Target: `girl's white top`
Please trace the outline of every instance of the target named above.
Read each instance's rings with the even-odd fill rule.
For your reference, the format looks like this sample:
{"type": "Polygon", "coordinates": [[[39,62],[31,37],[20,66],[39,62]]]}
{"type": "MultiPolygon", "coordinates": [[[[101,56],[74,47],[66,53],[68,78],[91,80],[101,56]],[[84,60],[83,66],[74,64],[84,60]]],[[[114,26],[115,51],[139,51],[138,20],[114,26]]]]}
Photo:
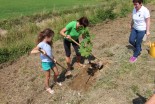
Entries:
{"type": "MultiPolygon", "coordinates": [[[[40,42],[38,45],[38,47],[42,49],[46,52],[48,56],[52,57],[53,56],[52,53],[52,49],[50,45],[48,43],[44,42],[40,42]]],[[[44,62],[52,62],[52,60],[51,60],[46,56],[41,53],[40,57],[43,63],[44,62]]]]}
{"type": "Polygon", "coordinates": [[[135,8],[133,10],[132,18],[134,23],[133,28],[140,31],[145,31],[146,29],[146,19],[150,17],[150,13],[148,9],[146,7],[142,6],[137,12],[135,8]]]}

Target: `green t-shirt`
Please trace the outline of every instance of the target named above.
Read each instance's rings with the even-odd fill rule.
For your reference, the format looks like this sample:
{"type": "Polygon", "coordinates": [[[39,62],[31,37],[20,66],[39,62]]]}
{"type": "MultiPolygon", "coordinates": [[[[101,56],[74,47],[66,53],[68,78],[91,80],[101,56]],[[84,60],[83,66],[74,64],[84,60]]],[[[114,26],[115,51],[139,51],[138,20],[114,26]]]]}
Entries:
{"type": "Polygon", "coordinates": [[[84,29],[77,30],[76,25],[77,25],[77,21],[73,21],[71,22],[68,24],[67,24],[65,28],[66,28],[66,33],[64,34],[69,35],[70,35],[72,39],[77,40],[82,33],[82,30],[84,29]]]}

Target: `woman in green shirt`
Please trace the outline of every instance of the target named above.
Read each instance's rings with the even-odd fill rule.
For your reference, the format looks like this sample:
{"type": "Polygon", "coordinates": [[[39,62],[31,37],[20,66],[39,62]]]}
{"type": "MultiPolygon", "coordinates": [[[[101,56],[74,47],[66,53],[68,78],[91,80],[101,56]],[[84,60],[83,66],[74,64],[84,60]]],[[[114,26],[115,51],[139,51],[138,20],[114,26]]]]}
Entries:
{"type": "Polygon", "coordinates": [[[79,52],[79,46],[73,42],[72,43],[71,38],[75,40],[75,41],[79,43],[79,38],[82,34],[82,30],[81,29],[80,27],[84,27],[85,28],[81,28],[84,29],[89,25],[89,22],[87,18],[85,17],[81,17],[79,20],[75,21],[73,21],[67,24],[66,27],[61,30],[60,33],[64,38],[65,36],[64,41],[64,45],[66,56],[66,60],[68,68],[68,73],[67,71],[66,75],[71,75],[71,70],[70,72],[71,68],[71,57],[70,59],[71,51],[71,43],[76,53],[77,58],[77,62],[80,66],[81,65],[80,60],[81,62],[81,54],[79,52]]]}

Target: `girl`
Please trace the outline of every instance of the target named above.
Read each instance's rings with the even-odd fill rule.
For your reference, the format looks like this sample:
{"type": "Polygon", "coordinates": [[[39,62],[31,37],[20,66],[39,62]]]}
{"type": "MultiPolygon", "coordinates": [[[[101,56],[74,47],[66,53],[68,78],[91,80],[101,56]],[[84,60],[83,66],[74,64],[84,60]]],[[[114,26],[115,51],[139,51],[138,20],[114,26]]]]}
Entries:
{"type": "Polygon", "coordinates": [[[150,35],[150,14],[149,10],[145,7],[144,7],[142,3],[143,3],[143,0],[133,0],[133,3],[135,7],[133,10],[132,18],[131,27],[131,32],[129,40],[130,44],[133,45],[134,49],[135,48],[133,56],[130,58],[130,62],[132,63],[136,62],[136,61],[138,57],[141,53],[142,49],[141,48],[141,44],[145,34],[148,36],[150,35]]]}
{"type": "Polygon", "coordinates": [[[81,58],[81,54],[79,52],[79,46],[70,40],[71,38],[75,40],[75,41],[79,43],[79,38],[82,33],[82,29],[81,32],[79,29],[80,27],[84,27],[83,29],[85,29],[89,24],[89,22],[87,18],[85,17],[81,17],[79,20],[73,21],[67,24],[66,27],[61,30],[60,33],[64,38],[65,36],[64,41],[64,46],[66,54],[66,61],[68,68],[68,72],[67,70],[66,76],[71,75],[71,70],[70,72],[71,68],[71,57],[70,59],[71,51],[71,43],[76,53],[77,59],[77,61],[78,65],[82,66],[81,62],[80,64],[81,58]]]}
{"type": "Polygon", "coordinates": [[[40,56],[42,63],[42,68],[45,73],[46,78],[45,81],[45,85],[46,91],[50,93],[50,94],[54,94],[54,90],[51,89],[49,84],[50,76],[50,70],[52,69],[54,73],[54,82],[59,85],[62,86],[60,85],[62,84],[57,82],[57,78],[59,74],[58,70],[55,64],[56,62],[56,61],[53,56],[52,50],[51,46],[52,48],[53,43],[52,41],[54,36],[54,32],[50,29],[48,28],[46,29],[39,34],[37,43],[38,45],[30,52],[33,53],[37,53],[42,52],[40,56]],[[46,55],[47,55],[53,59],[54,60],[50,60],[46,55]]]}

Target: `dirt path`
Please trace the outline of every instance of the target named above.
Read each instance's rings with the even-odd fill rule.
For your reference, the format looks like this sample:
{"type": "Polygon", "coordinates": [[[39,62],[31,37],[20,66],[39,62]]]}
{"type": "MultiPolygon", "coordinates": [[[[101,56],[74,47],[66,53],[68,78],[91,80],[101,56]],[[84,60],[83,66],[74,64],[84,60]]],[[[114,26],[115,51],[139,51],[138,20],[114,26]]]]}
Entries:
{"type": "MultiPolygon", "coordinates": [[[[96,34],[96,38],[94,40],[94,48],[93,52],[96,56],[100,57],[103,61],[108,63],[102,70],[96,71],[94,76],[90,77],[87,72],[89,66],[83,69],[75,67],[73,71],[73,76],[77,76],[70,79],[64,79],[63,87],[54,86],[56,94],[52,96],[44,91],[44,76],[41,70],[40,63],[38,55],[26,56],[22,57],[17,61],[11,65],[7,66],[0,70],[0,104],[132,104],[133,99],[137,98],[136,92],[143,96],[148,97],[152,92],[154,86],[155,64],[155,60],[149,57],[144,45],[144,50],[141,56],[135,64],[128,63],[128,58],[132,55],[132,51],[128,45],[129,29],[130,20],[130,16],[124,18],[120,18],[114,21],[110,21],[106,23],[102,23],[95,26],[91,29],[92,33],[96,34]]],[[[57,59],[61,64],[65,66],[64,52],[62,42],[58,40],[55,44],[55,55],[57,59]]],[[[154,29],[155,25],[155,6],[148,6],[151,10],[152,18],[151,40],[155,40],[155,33],[154,29]]],[[[60,71],[64,69],[59,67],[60,71]]]]}

